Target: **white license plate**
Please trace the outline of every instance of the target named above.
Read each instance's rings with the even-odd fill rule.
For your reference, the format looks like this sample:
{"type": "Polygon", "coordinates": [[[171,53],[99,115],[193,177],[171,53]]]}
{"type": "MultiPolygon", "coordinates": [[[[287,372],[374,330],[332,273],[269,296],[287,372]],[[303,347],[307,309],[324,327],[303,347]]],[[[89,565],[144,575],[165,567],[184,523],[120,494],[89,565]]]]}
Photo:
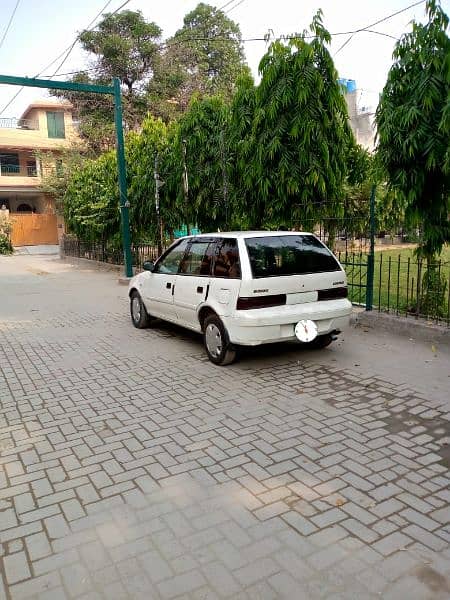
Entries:
{"type": "Polygon", "coordinates": [[[298,322],[295,327],[295,334],[298,340],[302,342],[310,342],[314,340],[317,336],[318,329],[316,324],[313,320],[306,319],[298,322]]]}

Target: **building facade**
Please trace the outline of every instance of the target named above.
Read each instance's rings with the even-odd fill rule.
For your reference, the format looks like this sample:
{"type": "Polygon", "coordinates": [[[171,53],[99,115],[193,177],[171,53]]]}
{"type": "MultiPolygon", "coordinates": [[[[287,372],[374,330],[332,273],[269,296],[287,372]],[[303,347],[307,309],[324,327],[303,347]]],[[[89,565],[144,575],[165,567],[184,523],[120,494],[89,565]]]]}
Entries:
{"type": "Polygon", "coordinates": [[[349,79],[339,79],[339,81],[344,87],[344,95],[347,105],[350,124],[356,140],[360,145],[371,153],[375,150],[376,138],[375,115],[374,111],[367,107],[358,107],[358,100],[360,93],[356,86],[355,80],[349,79]]]}
{"type": "Polygon", "coordinates": [[[77,142],[77,137],[72,118],[72,106],[68,103],[46,100],[33,103],[28,107],[20,118],[0,118],[0,210],[5,214],[7,210],[12,223],[12,242],[14,246],[21,246],[43,244],[56,244],[64,231],[63,219],[56,214],[55,200],[41,191],[41,178],[46,169],[58,169],[61,165],[59,157],[62,150],[77,142]],[[51,158],[45,165],[39,157],[40,152],[51,158]]]}

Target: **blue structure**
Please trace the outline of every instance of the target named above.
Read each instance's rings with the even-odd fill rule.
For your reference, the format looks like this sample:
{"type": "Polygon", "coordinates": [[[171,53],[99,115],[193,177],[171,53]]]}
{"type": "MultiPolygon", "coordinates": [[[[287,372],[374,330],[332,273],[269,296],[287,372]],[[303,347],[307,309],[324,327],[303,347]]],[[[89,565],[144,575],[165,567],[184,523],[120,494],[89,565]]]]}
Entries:
{"type": "Polygon", "coordinates": [[[338,82],[346,88],[346,93],[351,93],[356,91],[356,81],[352,79],[340,78],[339,77],[338,82]]]}
{"type": "MultiPolygon", "coordinates": [[[[187,227],[188,226],[184,225],[179,230],[175,230],[174,233],[174,238],[177,239],[181,237],[187,236],[187,227]]],[[[200,229],[196,227],[191,227],[190,230],[190,234],[192,235],[196,235],[201,233],[200,229]]]]}

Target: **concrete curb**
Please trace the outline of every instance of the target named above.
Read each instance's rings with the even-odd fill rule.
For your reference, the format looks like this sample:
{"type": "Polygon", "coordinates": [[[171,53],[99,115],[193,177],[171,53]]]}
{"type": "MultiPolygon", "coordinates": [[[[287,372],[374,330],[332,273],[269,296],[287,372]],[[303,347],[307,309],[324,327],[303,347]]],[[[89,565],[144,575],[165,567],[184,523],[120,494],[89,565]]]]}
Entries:
{"type": "Polygon", "coordinates": [[[422,320],[417,320],[413,317],[408,318],[375,311],[359,311],[353,313],[351,320],[351,324],[356,327],[365,327],[387,331],[391,333],[448,347],[450,351],[450,328],[443,325],[438,325],[422,320]]]}
{"type": "Polygon", "coordinates": [[[116,265],[88,259],[76,257],[68,256],[61,256],[60,254],[60,259],[64,262],[85,267],[89,267],[92,269],[111,271],[122,272],[124,268],[123,265],[116,265]]]}
{"type": "MultiPolygon", "coordinates": [[[[120,273],[123,273],[124,265],[117,265],[106,263],[99,261],[92,260],[79,257],[63,256],[60,254],[61,261],[79,266],[84,266],[103,271],[110,271],[120,273]]],[[[118,278],[118,285],[128,285],[132,277],[127,277],[122,274],[118,278]]]]}

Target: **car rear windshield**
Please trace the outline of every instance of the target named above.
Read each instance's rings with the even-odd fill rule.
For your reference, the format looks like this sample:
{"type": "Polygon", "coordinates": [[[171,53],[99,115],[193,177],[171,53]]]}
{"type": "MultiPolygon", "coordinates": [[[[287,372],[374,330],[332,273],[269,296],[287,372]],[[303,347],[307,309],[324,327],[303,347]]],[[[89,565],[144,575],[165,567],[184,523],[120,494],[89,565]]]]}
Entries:
{"type": "Polygon", "coordinates": [[[311,235],[280,235],[273,236],[249,238],[245,240],[249,256],[253,278],[258,278],[338,271],[340,267],[334,256],[318,239],[311,235]]]}

